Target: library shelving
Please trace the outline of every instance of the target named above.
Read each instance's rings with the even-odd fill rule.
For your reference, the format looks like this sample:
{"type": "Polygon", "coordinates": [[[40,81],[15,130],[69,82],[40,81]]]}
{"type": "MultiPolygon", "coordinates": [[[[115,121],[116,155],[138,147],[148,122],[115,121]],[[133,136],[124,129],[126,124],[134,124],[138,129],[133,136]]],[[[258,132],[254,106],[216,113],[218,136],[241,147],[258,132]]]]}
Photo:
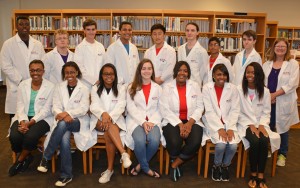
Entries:
{"type": "Polygon", "coordinates": [[[278,21],[267,21],[266,25],[266,29],[265,46],[265,58],[266,60],[268,56],[269,58],[270,52],[270,50],[275,41],[278,36],[278,21]]]}

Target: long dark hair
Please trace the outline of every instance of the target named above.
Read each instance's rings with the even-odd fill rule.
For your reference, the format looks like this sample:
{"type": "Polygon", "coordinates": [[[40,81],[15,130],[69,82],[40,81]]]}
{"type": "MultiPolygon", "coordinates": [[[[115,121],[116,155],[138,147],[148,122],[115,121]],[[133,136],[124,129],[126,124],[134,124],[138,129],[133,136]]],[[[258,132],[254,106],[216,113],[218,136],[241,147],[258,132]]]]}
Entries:
{"type": "Polygon", "coordinates": [[[103,75],[104,68],[108,67],[113,69],[114,75],[114,79],[112,87],[112,90],[115,97],[119,96],[118,95],[118,86],[117,88],[118,82],[118,78],[116,69],[114,65],[110,63],[106,63],[108,64],[103,65],[99,73],[99,78],[100,84],[99,82],[97,93],[99,97],[100,97],[105,87],[104,82],[102,75],[103,75]]]}
{"type": "Polygon", "coordinates": [[[129,93],[132,100],[133,100],[136,93],[136,91],[141,90],[141,89],[143,82],[141,72],[142,68],[145,63],[150,63],[152,67],[153,71],[153,72],[151,76],[151,80],[154,81],[155,81],[155,76],[154,67],[152,61],[149,59],[144,59],[142,60],[141,60],[137,67],[135,74],[135,76],[130,88],[129,93]]]}
{"type": "Polygon", "coordinates": [[[262,68],[260,64],[256,62],[252,62],[245,68],[244,77],[243,75],[242,87],[245,98],[248,94],[248,81],[246,77],[246,71],[249,66],[252,66],[254,69],[254,80],[255,90],[258,94],[259,98],[260,101],[263,98],[264,94],[264,82],[265,76],[262,68]]]}
{"type": "MultiPolygon", "coordinates": [[[[229,82],[230,79],[229,74],[227,67],[223,64],[218,64],[216,65],[215,65],[212,72],[213,74],[218,70],[220,70],[223,74],[227,76],[227,80],[225,81],[229,82]]],[[[214,78],[213,81],[214,82],[215,82],[214,78]]]]}

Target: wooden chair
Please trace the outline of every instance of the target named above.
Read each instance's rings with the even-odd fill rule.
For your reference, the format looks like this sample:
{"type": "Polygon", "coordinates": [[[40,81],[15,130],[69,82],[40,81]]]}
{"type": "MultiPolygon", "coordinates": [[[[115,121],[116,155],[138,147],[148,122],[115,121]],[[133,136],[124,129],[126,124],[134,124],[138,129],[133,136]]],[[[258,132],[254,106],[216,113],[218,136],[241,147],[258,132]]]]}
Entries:
{"type": "MultiPolygon", "coordinates": [[[[197,169],[197,174],[199,177],[201,169],[201,164],[203,156],[203,149],[201,145],[198,151],[197,160],[198,158],[197,169]]],[[[168,151],[166,149],[165,153],[166,151],[166,162],[165,169],[165,173],[167,176],[169,172],[170,158],[168,151]]]]}
{"type": "MultiPolygon", "coordinates": [[[[274,177],[276,172],[276,161],[277,163],[278,150],[277,150],[273,152],[272,155],[272,164],[271,173],[271,177],[274,177]]],[[[244,178],[246,166],[247,160],[248,150],[243,150],[242,168],[241,173],[241,177],[244,178]]]]}
{"type": "MultiPolygon", "coordinates": [[[[207,140],[209,141],[206,141],[205,154],[205,159],[204,174],[204,178],[207,178],[208,174],[208,170],[210,154],[215,152],[215,144],[212,143],[211,140],[207,140]]],[[[237,165],[236,174],[236,178],[239,178],[240,172],[241,159],[242,155],[242,150],[243,146],[242,142],[240,142],[237,147],[237,165]]]]}
{"type": "MultiPolygon", "coordinates": [[[[160,166],[159,173],[162,174],[163,172],[163,162],[164,158],[163,157],[164,148],[161,143],[158,150],[159,154],[159,162],[160,166]]],[[[130,148],[127,148],[127,152],[130,156],[130,157],[132,160],[133,152],[130,148]]],[[[128,170],[127,173],[128,174],[129,174],[128,170]]]]}
{"type": "MultiPolygon", "coordinates": [[[[92,174],[93,164],[93,151],[94,149],[106,149],[106,145],[104,135],[98,135],[97,138],[97,142],[94,146],[90,148],[88,152],[89,152],[89,173],[92,174]]],[[[122,175],[125,173],[125,168],[124,170],[123,164],[121,165],[122,175]]],[[[99,151],[97,150],[96,155],[96,160],[99,160],[99,151]]]]}

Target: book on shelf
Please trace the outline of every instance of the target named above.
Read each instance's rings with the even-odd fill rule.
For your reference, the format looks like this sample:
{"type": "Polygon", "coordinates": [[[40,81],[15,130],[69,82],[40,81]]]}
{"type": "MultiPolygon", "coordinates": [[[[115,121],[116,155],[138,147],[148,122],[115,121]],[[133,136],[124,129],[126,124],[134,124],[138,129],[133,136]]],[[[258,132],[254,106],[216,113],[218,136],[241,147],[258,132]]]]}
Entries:
{"type": "Polygon", "coordinates": [[[220,50],[226,52],[238,52],[242,50],[242,38],[219,38],[220,40],[220,50]]]}
{"type": "Polygon", "coordinates": [[[82,26],[84,21],[89,18],[89,19],[93,19],[97,24],[97,30],[110,30],[110,18],[108,17],[95,17],[77,16],[72,16],[70,17],[66,17],[62,18],[62,29],[67,30],[83,30],[83,28],[82,26]]]}
{"type": "Polygon", "coordinates": [[[209,27],[210,23],[208,19],[192,19],[177,17],[164,17],[164,21],[163,25],[166,27],[166,31],[184,32],[185,32],[186,25],[191,22],[192,22],[196,23],[199,27],[199,32],[209,32],[209,27]]]}
{"type": "Polygon", "coordinates": [[[295,30],[294,33],[294,39],[300,39],[300,31],[299,30],[295,30]]]}
{"type": "Polygon", "coordinates": [[[279,38],[283,38],[292,39],[293,35],[292,31],[286,30],[279,30],[278,32],[278,36],[279,38]]]}
{"type": "Polygon", "coordinates": [[[29,17],[29,21],[31,29],[31,30],[36,31],[41,31],[54,30],[60,28],[60,21],[59,19],[55,19],[53,16],[49,16],[41,15],[39,16],[31,16],[29,17]]]}
{"type": "Polygon", "coordinates": [[[162,23],[162,21],[160,17],[150,16],[113,16],[113,19],[112,30],[119,30],[120,23],[124,21],[128,21],[128,22],[132,23],[133,30],[138,31],[150,31],[150,30],[152,26],[153,25],[157,23],[162,23]]]}
{"type": "Polygon", "coordinates": [[[216,20],[216,24],[215,29],[217,33],[235,33],[240,34],[247,30],[251,30],[256,31],[257,27],[257,23],[255,22],[244,21],[242,22],[235,22],[230,19],[224,18],[217,18],[216,20]]]}
{"type": "Polygon", "coordinates": [[[41,42],[44,48],[53,48],[55,47],[54,36],[55,35],[44,35],[35,34],[31,35],[33,38],[41,42]]]}
{"type": "Polygon", "coordinates": [[[266,37],[270,37],[270,33],[271,29],[272,28],[268,27],[266,29],[266,37]]]}

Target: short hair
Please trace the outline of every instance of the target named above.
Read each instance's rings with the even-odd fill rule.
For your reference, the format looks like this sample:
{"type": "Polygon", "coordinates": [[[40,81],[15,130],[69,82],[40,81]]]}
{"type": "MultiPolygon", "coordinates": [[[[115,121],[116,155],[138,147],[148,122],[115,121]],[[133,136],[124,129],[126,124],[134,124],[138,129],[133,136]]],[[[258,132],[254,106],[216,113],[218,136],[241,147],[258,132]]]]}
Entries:
{"type": "Polygon", "coordinates": [[[218,37],[211,37],[208,42],[209,45],[210,43],[210,42],[214,41],[218,43],[219,47],[220,45],[220,41],[218,37]]]}
{"type": "Polygon", "coordinates": [[[42,60],[34,59],[36,60],[32,60],[29,64],[29,68],[32,64],[38,64],[42,65],[42,66],[44,70],[44,64],[42,60]]]}
{"type": "Polygon", "coordinates": [[[16,22],[17,24],[19,20],[28,20],[29,22],[29,17],[27,16],[18,16],[16,20],[16,22]]]}
{"type": "MultiPolygon", "coordinates": [[[[228,70],[226,66],[222,63],[218,64],[213,67],[212,73],[214,74],[217,70],[219,70],[224,74],[227,76],[227,80],[225,81],[229,82],[230,79],[228,70]]],[[[215,82],[214,78],[213,81],[215,82]]]]}
{"type": "Polygon", "coordinates": [[[255,40],[257,39],[257,35],[255,31],[251,30],[247,30],[243,32],[242,37],[245,36],[250,37],[248,38],[252,37],[254,41],[255,40]]]}
{"type": "Polygon", "coordinates": [[[197,32],[199,32],[199,28],[198,24],[197,24],[194,22],[189,22],[188,24],[187,22],[186,28],[188,25],[192,25],[196,27],[197,32]]]}
{"type": "Polygon", "coordinates": [[[62,77],[62,80],[66,79],[65,78],[65,74],[64,72],[66,67],[71,67],[75,68],[75,69],[78,73],[76,77],[79,79],[82,78],[82,74],[80,70],[78,65],[73,61],[69,61],[67,62],[63,65],[61,73],[62,77]]]}
{"type": "Polygon", "coordinates": [[[166,33],[166,29],[162,24],[158,23],[156,24],[154,24],[151,28],[151,35],[153,31],[158,29],[162,30],[164,34],[166,33]]]}
{"type": "Polygon", "coordinates": [[[187,67],[188,71],[188,79],[190,79],[191,74],[191,70],[189,64],[185,61],[178,61],[175,65],[173,71],[173,78],[175,79],[177,77],[179,70],[182,65],[185,65],[187,67]]]}
{"type": "Polygon", "coordinates": [[[69,36],[69,32],[68,34],[67,30],[59,29],[57,29],[54,34],[55,39],[57,35],[66,34],[68,36],[69,36]]]}
{"type": "Polygon", "coordinates": [[[83,23],[83,29],[84,29],[88,26],[95,25],[95,28],[97,28],[97,23],[92,19],[86,19],[83,23]]]}
{"type": "Polygon", "coordinates": [[[121,22],[119,27],[119,31],[122,29],[123,25],[130,25],[132,28],[132,23],[127,21],[122,21],[124,22],[121,22]]]}
{"type": "Polygon", "coordinates": [[[276,57],[277,59],[275,52],[275,48],[276,44],[277,44],[282,41],[286,44],[287,48],[287,50],[284,56],[284,61],[288,61],[292,58],[291,55],[290,50],[290,46],[288,40],[284,38],[280,38],[276,39],[272,46],[270,56],[268,60],[272,61],[276,61],[276,57]]]}

